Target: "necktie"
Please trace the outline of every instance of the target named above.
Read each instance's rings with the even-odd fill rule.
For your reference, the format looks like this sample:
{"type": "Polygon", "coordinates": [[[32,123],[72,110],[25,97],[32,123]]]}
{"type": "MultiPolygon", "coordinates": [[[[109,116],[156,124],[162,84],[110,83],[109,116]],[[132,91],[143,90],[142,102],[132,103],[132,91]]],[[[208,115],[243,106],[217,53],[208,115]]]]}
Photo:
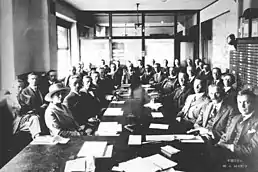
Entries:
{"type": "Polygon", "coordinates": [[[216,105],[213,105],[213,108],[211,113],[211,117],[215,117],[217,114],[217,110],[216,105]]]}

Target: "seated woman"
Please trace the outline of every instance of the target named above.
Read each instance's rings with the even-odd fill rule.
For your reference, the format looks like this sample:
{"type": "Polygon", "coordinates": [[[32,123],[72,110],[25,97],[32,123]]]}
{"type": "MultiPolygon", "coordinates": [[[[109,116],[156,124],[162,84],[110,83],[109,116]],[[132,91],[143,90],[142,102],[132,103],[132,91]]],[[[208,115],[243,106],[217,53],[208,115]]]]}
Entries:
{"type": "Polygon", "coordinates": [[[59,135],[64,137],[75,136],[87,135],[91,134],[92,130],[90,129],[85,129],[85,126],[79,126],[77,122],[75,121],[71,112],[66,106],[62,104],[63,102],[65,92],[66,93],[67,89],[60,83],[50,85],[49,92],[45,97],[45,100],[51,103],[49,105],[45,112],[45,118],[46,124],[50,131],[51,136],[52,135],[59,135]]]}

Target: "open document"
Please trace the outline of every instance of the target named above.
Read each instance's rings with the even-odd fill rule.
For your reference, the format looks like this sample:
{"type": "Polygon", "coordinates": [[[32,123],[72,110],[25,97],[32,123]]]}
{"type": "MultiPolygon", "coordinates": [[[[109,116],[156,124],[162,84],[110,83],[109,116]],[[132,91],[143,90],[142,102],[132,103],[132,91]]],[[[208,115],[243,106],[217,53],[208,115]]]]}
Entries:
{"type": "Polygon", "coordinates": [[[123,114],[123,112],[121,108],[107,108],[105,112],[104,111],[104,116],[122,116],[123,114]]]}

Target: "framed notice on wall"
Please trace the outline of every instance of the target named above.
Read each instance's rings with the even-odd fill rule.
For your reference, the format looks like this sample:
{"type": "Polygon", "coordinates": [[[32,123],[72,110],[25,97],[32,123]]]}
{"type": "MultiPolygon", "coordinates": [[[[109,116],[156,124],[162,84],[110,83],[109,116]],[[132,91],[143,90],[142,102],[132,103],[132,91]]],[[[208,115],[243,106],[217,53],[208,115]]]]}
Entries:
{"type": "Polygon", "coordinates": [[[252,32],[251,37],[258,37],[258,18],[254,19],[252,19],[252,32]]]}

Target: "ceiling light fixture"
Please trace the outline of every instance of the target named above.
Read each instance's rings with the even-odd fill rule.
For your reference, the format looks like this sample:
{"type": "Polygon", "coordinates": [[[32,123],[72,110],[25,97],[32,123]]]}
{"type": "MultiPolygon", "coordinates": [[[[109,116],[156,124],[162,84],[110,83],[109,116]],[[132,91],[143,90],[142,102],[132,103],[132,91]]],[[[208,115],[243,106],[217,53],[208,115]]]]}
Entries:
{"type": "Polygon", "coordinates": [[[135,23],[135,29],[139,28],[139,27],[143,24],[139,22],[139,7],[140,3],[136,3],[137,11],[137,23],[135,23]]]}

